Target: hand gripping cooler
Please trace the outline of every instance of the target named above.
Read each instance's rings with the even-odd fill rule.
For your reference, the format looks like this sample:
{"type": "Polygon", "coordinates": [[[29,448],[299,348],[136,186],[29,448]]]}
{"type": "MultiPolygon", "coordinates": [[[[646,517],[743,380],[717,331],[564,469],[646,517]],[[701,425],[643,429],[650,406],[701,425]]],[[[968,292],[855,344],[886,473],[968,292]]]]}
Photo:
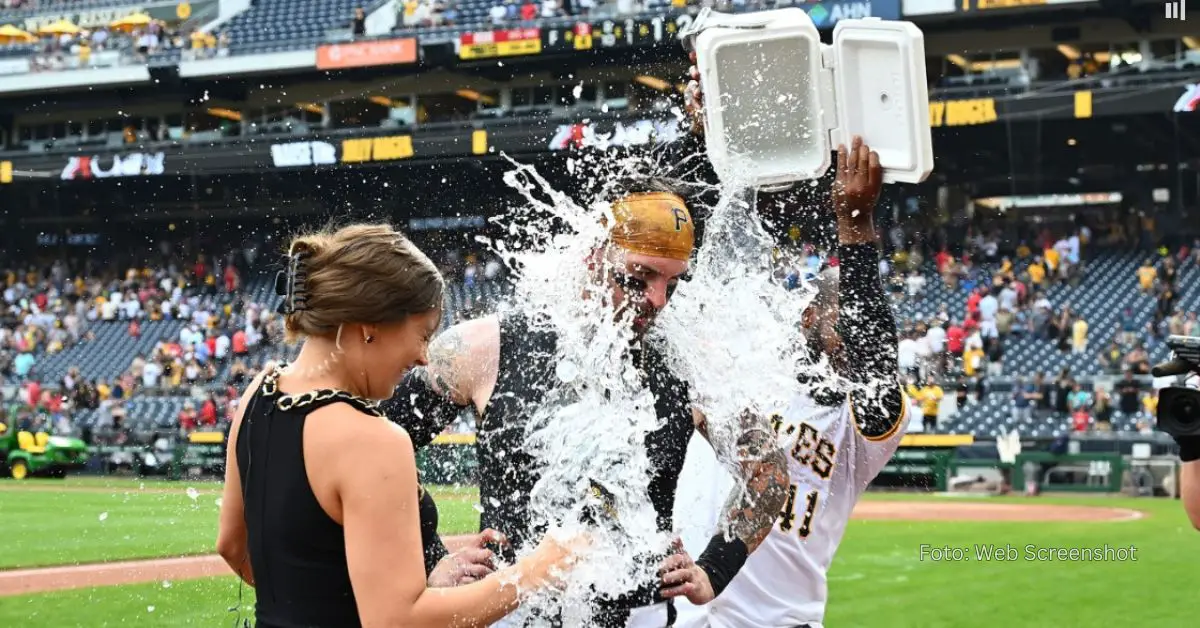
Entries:
{"type": "Polygon", "coordinates": [[[849,146],[854,135],[859,135],[879,154],[886,182],[921,182],[932,172],[933,164],[923,33],[911,22],[883,21],[876,18],[842,20],[835,26],[832,45],[821,44],[819,32],[803,9],[789,8],[748,14],[730,15],[704,11],[681,37],[695,37],[694,45],[703,89],[708,155],[722,181],[734,180],[761,188],[778,188],[823,176],[833,162],[832,153],[840,143],[849,146]]]}

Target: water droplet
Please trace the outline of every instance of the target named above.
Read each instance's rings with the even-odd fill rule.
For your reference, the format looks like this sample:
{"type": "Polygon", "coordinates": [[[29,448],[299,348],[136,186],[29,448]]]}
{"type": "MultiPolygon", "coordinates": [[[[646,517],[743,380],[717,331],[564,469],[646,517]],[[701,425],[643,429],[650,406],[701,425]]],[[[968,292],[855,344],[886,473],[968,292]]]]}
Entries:
{"type": "Polygon", "coordinates": [[[147,612],[151,613],[155,611],[156,607],[154,605],[150,605],[148,606],[147,607],[147,612]]]}
{"type": "Polygon", "coordinates": [[[197,500],[200,494],[198,490],[193,487],[187,487],[186,492],[187,496],[193,501],[197,500]]]}
{"type": "Polygon", "coordinates": [[[108,511],[100,513],[98,518],[101,522],[105,521],[108,517],[108,511]]]}
{"type": "Polygon", "coordinates": [[[555,369],[556,375],[561,382],[570,384],[575,381],[579,374],[579,368],[572,361],[564,359],[558,362],[555,369]]]}
{"type": "Polygon", "coordinates": [[[165,581],[162,581],[162,587],[165,588],[170,588],[172,585],[171,581],[167,580],[163,580],[165,581]]]}

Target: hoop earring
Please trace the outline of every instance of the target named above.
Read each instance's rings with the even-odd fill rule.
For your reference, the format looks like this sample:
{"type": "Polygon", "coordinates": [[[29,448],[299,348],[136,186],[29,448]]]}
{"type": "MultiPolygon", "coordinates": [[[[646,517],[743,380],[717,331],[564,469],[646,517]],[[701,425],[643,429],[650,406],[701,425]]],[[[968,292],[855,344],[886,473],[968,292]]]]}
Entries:
{"type": "Polygon", "coordinates": [[[367,335],[364,339],[364,343],[366,344],[370,344],[374,341],[373,335],[367,335]]]}

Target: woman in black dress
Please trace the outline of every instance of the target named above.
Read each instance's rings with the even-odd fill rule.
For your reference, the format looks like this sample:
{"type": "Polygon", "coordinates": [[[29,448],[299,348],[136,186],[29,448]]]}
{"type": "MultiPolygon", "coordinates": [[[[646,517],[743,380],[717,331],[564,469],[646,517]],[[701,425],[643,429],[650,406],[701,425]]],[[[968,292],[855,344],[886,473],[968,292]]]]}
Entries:
{"type": "Polygon", "coordinates": [[[268,365],[244,393],[230,435],[217,550],[244,581],[257,589],[256,620],[261,628],[376,626],[486,626],[517,608],[519,592],[555,584],[550,576],[573,563],[575,542],[544,541],[533,554],[508,568],[459,587],[428,589],[427,577],[437,557],[436,510],[429,495],[419,487],[412,445],[407,433],[382,417],[376,401],[389,398],[407,370],[425,363],[428,342],[440,323],[444,284],[434,265],[403,235],[383,225],[353,225],[334,232],[299,238],[292,243],[287,268],[279,283],[289,339],[304,338],[303,347],[293,365],[268,365]]]}

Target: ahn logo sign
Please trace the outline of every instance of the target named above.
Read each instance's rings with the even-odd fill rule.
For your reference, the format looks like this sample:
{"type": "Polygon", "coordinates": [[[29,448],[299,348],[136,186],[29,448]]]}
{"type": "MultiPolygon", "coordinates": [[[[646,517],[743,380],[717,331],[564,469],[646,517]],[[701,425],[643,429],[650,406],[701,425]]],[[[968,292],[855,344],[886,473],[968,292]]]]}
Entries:
{"type": "Polygon", "coordinates": [[[1184,92],[1176,102],[1173,109],[1174,112],[1195,112],[1200,104],[1200,83],[1186,86],[1184,92]]]}

